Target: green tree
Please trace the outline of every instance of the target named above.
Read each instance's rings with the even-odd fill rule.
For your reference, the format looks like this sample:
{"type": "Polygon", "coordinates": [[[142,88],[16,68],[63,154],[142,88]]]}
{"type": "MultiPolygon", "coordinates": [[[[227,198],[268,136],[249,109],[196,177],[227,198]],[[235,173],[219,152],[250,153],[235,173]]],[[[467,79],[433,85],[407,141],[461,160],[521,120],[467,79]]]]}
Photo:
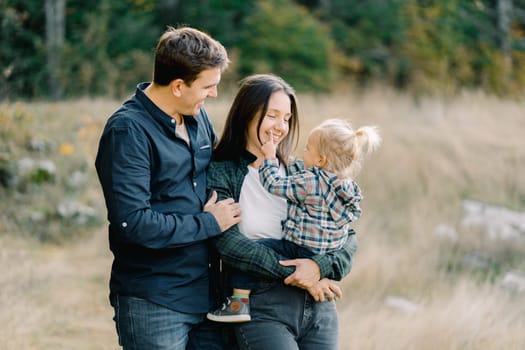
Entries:
{"type": "Polygon", "coordinates": [[[494,74],[495,66],[500,73],[504,71],[503,62],[504,53],[500,50],[499,43],[500,36],[497,27],[496,10],[486,2],[479,1],[471,2],[457,0],[425,1],[409,0],[405,6],[405,14],[409,28],[407,39],[402,48],[402,55],[411,62],[411,85],[418,90],[447,90],[452,93],[460,88],[469,87],[483,87],[490,91],[501,92],[507,88],[508,79],[505,74],[494,74]]]}
{"type": "Polygon", "coordinates": [[[66,24],[63,51],[52,52],[50,39],[45,37],[46,25],[43,1],[27,0],[0,0],[0,98],[42,98],[55,91],[67,97],[83,95],[101,95],[120,96],[129,94],[138,81],[151,79],[152,52],[158,37],[168,26],[189,25],[204,30],[222,42],[232,55],[233,63],[228,72],[231,78],[256,72],[272,72],[283,76],[299,90],[326,89],[338,80],[386,81],[397,87],[425,91],[447,90],[452,92],[465,87],[482,88],[502,94],[523,92],[525,84],[525,0],[228,0],[183,1],[179,0],[67,0],[65,11],[66,24]],[[62,58],[50,69],[49,63],[55,58],[62,58]]]}
{"type": "Polygon", "coordinates": [[[405,38],[406,26],[402,13],[402,6],[405,0],[330,0],[308,1],[301,2],[309,3],[312,9],[323,22],[329,25],[332,38],[343,55],[338,58],[337,63],[343,74],[350,75],[363,82],[373,79],[391,79],[400,86],[404,85],[405,63],[399,55],[399,47],[405,38]]]}
{"type": "Polygon", "coordinates": [[[80,0],[68,0],[67,5],[68,19],[67,42],[64,63],[62,70],[62,82],[65,90],[71,95],[100,95],[121,96],[132,92],[135,84],[139,81],[151,79],[152,62],[151,57],[158,36],[163,29],[161,25],[154,25],[154,18],[155,6],[151,2],[135,0],[94,0],[88,3],[80,0]]]}
{"type": "Polygon", "coordinates": [[[65,36],[65,0],[46,0],[45,3],[46,50],[47,60],[47,68],[49,85],[48,86],[50,99],[57,100],[62,96],[62,91],[59,82],[58,72],[62,63],[62,55],[65,36]]]}
{"type": "Polygon", "coordinates": [[[46,90],[47,77],[46,72],[46,58],[44,34],[44,23],[45,19],[44,12],[40,3],[29,0],[10,0],[8,1],[0,1],[0,100],[7,98],[34,97],[46,90]]]}
{"type": "Polygon", "coordinates": [[[244,19],[252,12],[255,6],[256,0],[212,0],[190,1],[182,1],[164,0],[159,4],[157,17],[160,22],[165,23],[171,23],[174,25],[189,25],[198,28],[207,32],[217,39],[227,48],[232,48],[237,46],[241,40],[240,35],[240,28],[242,27],[244,19]]]}
{"type": "Polygon", "coordinates": [[[254,73],[270,72],[280,75],[288,81],[299,90],[328,90],[332,81],[332,64],[329,57],[334,50],[332,41],[326,28],[312,16],[306,9],[289,0],[273,0],[269,1],[259,1],[256,8],[243,24],[242,39],[239,44],[241,54],[239,70],[242,75],[254,73]]]}

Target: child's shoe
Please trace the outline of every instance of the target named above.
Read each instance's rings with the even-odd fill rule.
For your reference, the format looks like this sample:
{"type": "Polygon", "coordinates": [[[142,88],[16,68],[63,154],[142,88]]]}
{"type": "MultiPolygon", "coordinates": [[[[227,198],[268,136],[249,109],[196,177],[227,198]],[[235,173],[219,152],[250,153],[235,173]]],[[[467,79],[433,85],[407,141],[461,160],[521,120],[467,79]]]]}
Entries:
{"type": "Polygon", "coordinates": [[[232,297],[228,297],[226,301],[224,302],[220,308],[207,314],[207,318],[213,321],[231,323],[246,322],[251,320],[250,313],[249,299],[232,297]]]}

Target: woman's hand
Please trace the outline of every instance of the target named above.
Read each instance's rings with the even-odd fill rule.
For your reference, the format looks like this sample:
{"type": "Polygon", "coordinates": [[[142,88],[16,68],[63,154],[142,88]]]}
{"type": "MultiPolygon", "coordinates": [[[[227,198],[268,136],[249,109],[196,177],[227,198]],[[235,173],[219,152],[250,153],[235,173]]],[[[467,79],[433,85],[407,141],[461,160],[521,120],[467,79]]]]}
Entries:
{"type": "Polygon", "coordinates": [[[312,287],[319,281],[320,277],[320,269],[318,264],[314,260],[308,259],[294,259],[292,260],[280,261],[280,264],[284,266],[295,266],[295,272],[288,276],[284,281],[285,284],[290,285],[304,289],[308,290],[307,289],[312,287]]]}
{"type": "Polygon", "coordinates": [[[337,298],[342,298],[342,291],[338,285],[333,281],[324,277],[322,280],[318,281],[315,285],[311,287],[306,289],[309,293],[314,299],[315,301],[322,302],[326,300],[331,301],[337,298]]]}

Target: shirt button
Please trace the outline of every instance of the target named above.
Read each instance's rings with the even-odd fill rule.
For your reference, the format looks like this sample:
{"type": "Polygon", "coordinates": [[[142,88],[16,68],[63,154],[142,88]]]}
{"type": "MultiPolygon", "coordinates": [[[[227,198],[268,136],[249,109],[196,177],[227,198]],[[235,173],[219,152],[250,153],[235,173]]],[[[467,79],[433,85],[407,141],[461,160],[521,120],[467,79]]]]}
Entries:
{"type": "Polygon", "coordinates": [[[171,119],[171,123],[173,124],[177,122],[176,121],[175,119],[171,119]]]}
{"type": "Polygon", "coordinates": [[[193,186],[196,187],[197,186],[197,182],[193,182],[193,186]]]}
{"type": "Polygon", "coordinates": [[[124,228],[128,227],[127,226],[127,222],[122,222],[121,226],[124,228]]]}

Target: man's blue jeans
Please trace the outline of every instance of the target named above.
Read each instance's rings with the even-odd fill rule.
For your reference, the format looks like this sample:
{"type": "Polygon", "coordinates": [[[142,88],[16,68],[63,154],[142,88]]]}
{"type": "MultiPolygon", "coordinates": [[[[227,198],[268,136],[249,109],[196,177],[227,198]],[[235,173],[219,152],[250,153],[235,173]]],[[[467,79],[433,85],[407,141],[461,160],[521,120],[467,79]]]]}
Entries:
{"type": "MultiPolygon", "coordinates": [[[[115,321],[120,344],[124,350],[185,350],[188,342],[190,333],[197,325],[201,325],[205,319],[205,314],[190,314],[178,312],[150,302],[143,299],[132,297],[111,295],[111,303],[115,311],[114,321],[115,321]]],[[[205,348],[214,349],[222,349],[220,339],[210,342],[214,346],[205,348]]],[[[206,332],[206,336],[213,336],[213,332],[206,332]]]]}

